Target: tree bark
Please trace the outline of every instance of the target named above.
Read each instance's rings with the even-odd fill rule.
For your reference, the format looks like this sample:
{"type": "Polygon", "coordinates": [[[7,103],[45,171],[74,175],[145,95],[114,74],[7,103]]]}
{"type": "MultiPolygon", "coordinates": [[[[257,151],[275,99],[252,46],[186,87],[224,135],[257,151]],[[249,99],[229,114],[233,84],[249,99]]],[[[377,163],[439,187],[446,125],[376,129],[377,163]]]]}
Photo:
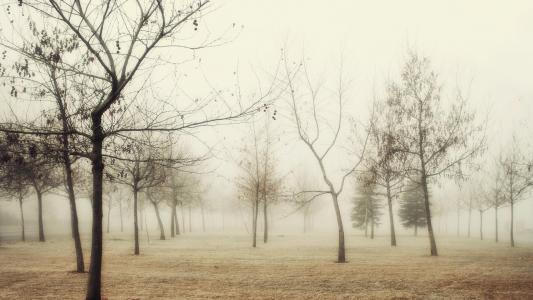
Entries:
{"type": "Polygon", "coordinates": [[[102,158],[102,151],[104,136],[101,124],[101,116],[97,115],[92,115],[92,179],[93,183],[92,204],[93,219],[92,228],[91,256],[90,263],[88,284],[86,296],[87,300],[101,300],[101,276],[103,239],[102,232],[102,220],[103,216],[102,207],[103,177],[104,164],[102,158]]]}
{"type": "Polygon", "coordinates": [[[180,203],[180,207],[182,220],[182,228],[184,233],[186,232],[185,221],[185,216],[183,207],[183,203],[180,203]]]}
{"type": "Polygon", "coordinates": [[[256,248],[257,244],[257,226],[258,222],[259,202],[259,189],[258,185],[256,185],[256,189],[255,198],[253,205],[253,218],[252,231],[253,238],[252,247],[256,248]]]}
{"type": "Polygon", "coordinates": [[[390,228],[390,232],[391,246],[395,247],[396,246],[397,246],[395,230],[392,203],[392,198],[391,194],[390,187],[391,186],[387,185],[387,194],[388,206],[389,216],[390,228]]]}
{"type": "Polygon", "coordinates": [[[344,263],[346,262],[345,251],[345,241],[342,217],[339,206],[338,201],[338,196],[337,194],[332,192],[332,198],[335,210],[338,227],[338,257],[337,262],[340,263],[344,263]]]}
{"type": "Polygon", "coordinates": [[[56,100],[60,113],[62,124],[62,128],[63,130],[61,138],[62,146],[62,156],[66,179],[66,185],[70,207],[71,223],[71,231],[74,242],[76,255],[76,272],[81,273],[85,271],[83,254],[80,235],[76,201],[74,187],[74,182],[72,174],[72,163],[69,152],[70,145],[69,144],[69,138],[67,131],[69,130],[68,119],[66,111],[66,103],[64,103],[62,97],[59,96],[59,87],[58,87],[55,75],[55,68],[52,69],[54,87],[55,87],[57,93],[56,100]]]}
{"type": "Polygon", "coordinates": [[[138,255],[140,254],[139,245],[139,236],[138,215],[138,190],[136,186],[133,188],[134,200],[134,255],[138,255]]]}
{"type": "Polygon", "coordinates": [[[180,235],[180,228],[178,220],[177,207],[177,203],[174,207],[174,215],[175,231],[176,235],[180,235]]]}
{"type": "Polygon", "coordinates": [[[164,226],[163,225],[160,215],[157,203],[156,202],[152,202],[152,204],[153,204],[157,219],[160,230],[160,240],[165,240],[164,226]]]}
{"type": "Polygon", "coordinates": [[[23,198],[21,197],[19,197],[19,204],[21,220],[21,238],[24,243],[25,240],[25,224],[24,220],[23,205],[23,198]]]}
{"type": "Polygon", "coordinates": [[[267,201],[266,197],[264,197],[263,206],[264,228],[264,232],[263,237],[264,244],[268,242],[268,222],[267,205],[267,201]]]}
{"type": "Polygon", "coordinates": [[[39,241],[41,242],[45,242],[44,228],[43,219],[42,197],[42,195],[41,191],[37,188],[35,188],[37,196],[38,202],[38,223],[39,237],[39,241]]]}
{"type": "Polygon", "coordinates": [[[422,184],[424,196],[424,203],[426,215],[426,220],[428,232],[430,243],[430,250],[431,256],[438,256],[437,248],[433,230],[431,218],[431,213],[430,209],[429,196],[427,184],[427,179],[425,175],[425,167],[423,167],[422,184]]]}

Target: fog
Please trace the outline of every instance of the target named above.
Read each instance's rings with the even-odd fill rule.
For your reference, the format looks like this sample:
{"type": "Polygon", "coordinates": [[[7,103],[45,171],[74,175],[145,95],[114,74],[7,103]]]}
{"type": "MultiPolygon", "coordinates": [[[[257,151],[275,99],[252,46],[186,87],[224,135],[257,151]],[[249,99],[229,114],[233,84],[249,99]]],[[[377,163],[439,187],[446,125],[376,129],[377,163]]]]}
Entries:
{"type": "MultiPolygon", "coordinates": [[[[121,274],[113,273],[106,283],[106,256],[121,260],[154,259],[141,270],[158,274],[160,287],[176,282],[191,289],[184,298],[290,298],[321,297],[325,298],[458,297],[508,297],[514,292],[524,299],[533,295],[531,287],[501,287],[494,281],[530,279],[533,259],[533,142],[532,138],[533,88],[530,81],[533,64],[533,4],[529,1],[348,1],[252,1],[248,0],[180,1],[171,5],[157,1],[83,1],[64,17],[70,6],[66,1],[0,3],[0,159],[0,259],[4,251],[5,271],[27,276],[14,267],[19,251],[29,256],[32,265],[65,249],[62,259],[70,271],[75,261],[78,274],[90,270],[86,278],[68,278],[68,286],[79,289],[66,297],[96,299],[107,294],[119,298],[121,274]],[[340,289],[347,284],[343,275],[335,279],[335,288],[308,290],[333,278],[337,267],[315,265],[333,262],[378,266],[374,274],[413,258],[416,268],[432,264],[431,256],[445,257],[461,286],[456,293],[431,291],[447,279],[444,264],[435,266],[439,279],[429,279],[432,271],[425,268],[424,283],[417,282],[412,292],[392,285],[396,277],[375,279],[385,287],[378,292],[367,287],[357,291],[340,289]],[[186,261],[185,276],[201,267],[206,257],[215,266],[242,266],[244,278],[278,262],[302,261],[282,275],[292,279],[300,268],[327,270],[316,282],[299,282],[294,289],[285,287],[272,269],[265,287],[256,289],[251,279],[230,289],[222,278],[219,294],[203,294],[202,281],[216,273],[204,269],[198,285],[164,277],[164,259],[186,261]],[[493,276],[496,267],[502,268],[501,278],[476,278],[487,285],[478,289],[462,271],[493,276]],[[461,270],[461,258],[469,261],[476,270],[461,270]],[[73,223],[73,202],[78,221],[73,223]],[[37,203],[42,193],[42,213],[37,203]]],[[[158,294],[148,288],[129,291],[126,297],[176,298],[172,292],[158,294]]],[[[23,297],[0,279],[0,297],[23,297]]],[[[47,297],[47,289],[28,291],[30,298],[47,297]]]]}

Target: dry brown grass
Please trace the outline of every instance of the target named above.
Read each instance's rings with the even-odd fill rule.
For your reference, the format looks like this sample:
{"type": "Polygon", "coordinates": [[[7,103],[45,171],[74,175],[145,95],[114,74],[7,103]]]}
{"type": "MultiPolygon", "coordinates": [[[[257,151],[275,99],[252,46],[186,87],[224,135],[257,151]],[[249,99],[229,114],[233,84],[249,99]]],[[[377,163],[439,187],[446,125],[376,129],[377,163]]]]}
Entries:
{"type": "MultiPolygon", "coordinates": [[[[439,239],[441,257],[427,256],[426,238],[400,237],[400,246],[395,249],[389,248],[385,237],[371,241],[357,236],[348,236],[348,264],[335,264],[335,240],[325,235],[274,236],[269,244],[252,249],[246,236],[202,235],[184,235],[173,240],[157,241],[141,245],[142,256],[132,256],[132,243],[124,236],[105,239],[103,294],[110,299],[196,299],[211,298],[302,299],[407,298],[502,298],[533,299],[533,248],[523,247],[512,249],[502,244],[463,239],[439,239]]],[[[0,245],[0,299],[83,299],[87,275],[73,273],[72,244],[67,240],[40,243],[34,242],[0,245]]]]}

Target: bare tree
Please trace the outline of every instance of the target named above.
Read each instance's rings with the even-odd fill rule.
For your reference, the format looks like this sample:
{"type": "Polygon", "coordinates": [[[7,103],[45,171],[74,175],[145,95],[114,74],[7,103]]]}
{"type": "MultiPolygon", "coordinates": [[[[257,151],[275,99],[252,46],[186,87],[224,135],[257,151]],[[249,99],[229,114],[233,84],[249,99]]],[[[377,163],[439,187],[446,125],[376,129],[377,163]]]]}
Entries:
{"type": "Polygon", "coordinates": [[[502,180],[502,194],[505,200],[510,206],[510,243],[511,247],[515,247],[514,232],[514,205],[519,201],[523,200],[527,190],[533,185],[533,178],[531,172],[532,165],[531,164],[522,153],[517,143],[517,141],[513,136],[513,140],[508,151],[501,154],[499,160],[499,168],[501,168],[502,180]]]}
{"type": "Polygon", "coordinates": [[[384,196],[387,200],[390,228],[390,242],[393,247],[397,245],[397,240],[395,230],[393,207],[393,200],[398,198],[403,189],[406,172],[406,168],[409,164],[407,155],[403,152],[394,150],[395,129],[391,108],[380,102],[375,109],[382,112],[380,116],[376,117],[375,123],[372,127],[372,131],[368,153],[365,157],[365,167],[370,176],[369,180],[382,189],[385,192],[375,191],[380,195],[384,196]]]}
{"type": "Polygon", "coordinates": [[[304,143],[318,165],[325,185],[328,189],[312,191],[303,191],[313,195],[312,199],[317,196],[327,194],[331,196],[332,202],[336,216],[338,231],[338,253],[337,260],[340,264],[346,262],[344,229],[342,217],[338,199],[344,188],[346,179],[356,171],[362,161],[369,135],[369,131],[366,135],[362,148],[358,152],[356,161],[342,176],[338,185],[334,184],[333,179],[333,172],[327,168],[325,162],[332,149],[337,145],[338,140],[342,126],[343,114],[343,108],[346,90],[341,67],[338,85],[332,95],[321,95],[326,89],[321,89],[322,83],[315,85],[312,82],[305,63],[295,63],[298,67],[293,71],[289,66],[286,56],[284,60],[285,66],[285,79],[288,85],[288,92],[293,116],[299,139],[304,143]],[[337,112],[335,120],[336,123],[332,126],[319,117],[319,109],[318,105],[322,97],[329,100],[329,97],[335,98],[337,112]],[[304,101],[309,102],[311,106],[309,119],[305,118],[302,106],[304,101]],[[328,138],[327,132],[324,132],[324,127],[332,128],[333,131],[328,138]],[[305,126],[309,123],[313,124],[310,126],[305,126]]]}
{"type": "Polygon", "coordinates": [[[459,89],[448,110],[443,107],[441,99],[441,87],[439,83],[437,74],[432,71],[429,59],[422,57],[415,53],[411,52],[401,71],[401,78],[399,82],[390,84],[388,90],[389,96],[387,101],[394,113],[394,121],[397,127],[394,143],[397,150],[408,154],[414,159],[410,168],[412,180],[420,184],[423,190],[425,201],[425,208],[431,255],[438,256],[431,216],[428,185],[444,175],[456,178],[463,178],[463,168],[484,149],[485,139],[483,133],[483,127],[475,124],[475,114],[468,111],[466,100],[459,89]]]}

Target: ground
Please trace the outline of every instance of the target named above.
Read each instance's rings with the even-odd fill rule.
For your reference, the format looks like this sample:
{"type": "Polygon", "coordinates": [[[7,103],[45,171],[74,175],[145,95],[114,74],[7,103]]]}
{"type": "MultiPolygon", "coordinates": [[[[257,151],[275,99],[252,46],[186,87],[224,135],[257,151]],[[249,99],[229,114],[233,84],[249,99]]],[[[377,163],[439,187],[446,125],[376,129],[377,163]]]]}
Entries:
{"type": "MultiPolygon", "coordinates": [[[[336,255],[335,238],[325,235],[275,235],[267,245],[260,243],[257,249],[251,248],[249,238],[243,235],[188,234],[166,241],[152,240],[141,245],[141,256],[132,256],[132,243],[127,236],[110,234],[105,240],[103,279],[103,295],[109,299],[196,299],[213,298],[278,299],[429,298],[468,298],[533,299],[533,247],[525,246],[512,249],[502,243],[462,238],[439,238],[440,257],[428,257],[427,238],[400,236],[398,248],[388,247],[386,236],[371,240],[360,236],[348,235],[347,264],[334,263],[336,255]]],[[[73,273],[74,265],[72,242],[66,238],[44,242],[9,243],[0,245],[0,299],[83,299],[88,274],[73,273]]],[[[88,248],[88,241],[83,245],[88,248]]]]}

